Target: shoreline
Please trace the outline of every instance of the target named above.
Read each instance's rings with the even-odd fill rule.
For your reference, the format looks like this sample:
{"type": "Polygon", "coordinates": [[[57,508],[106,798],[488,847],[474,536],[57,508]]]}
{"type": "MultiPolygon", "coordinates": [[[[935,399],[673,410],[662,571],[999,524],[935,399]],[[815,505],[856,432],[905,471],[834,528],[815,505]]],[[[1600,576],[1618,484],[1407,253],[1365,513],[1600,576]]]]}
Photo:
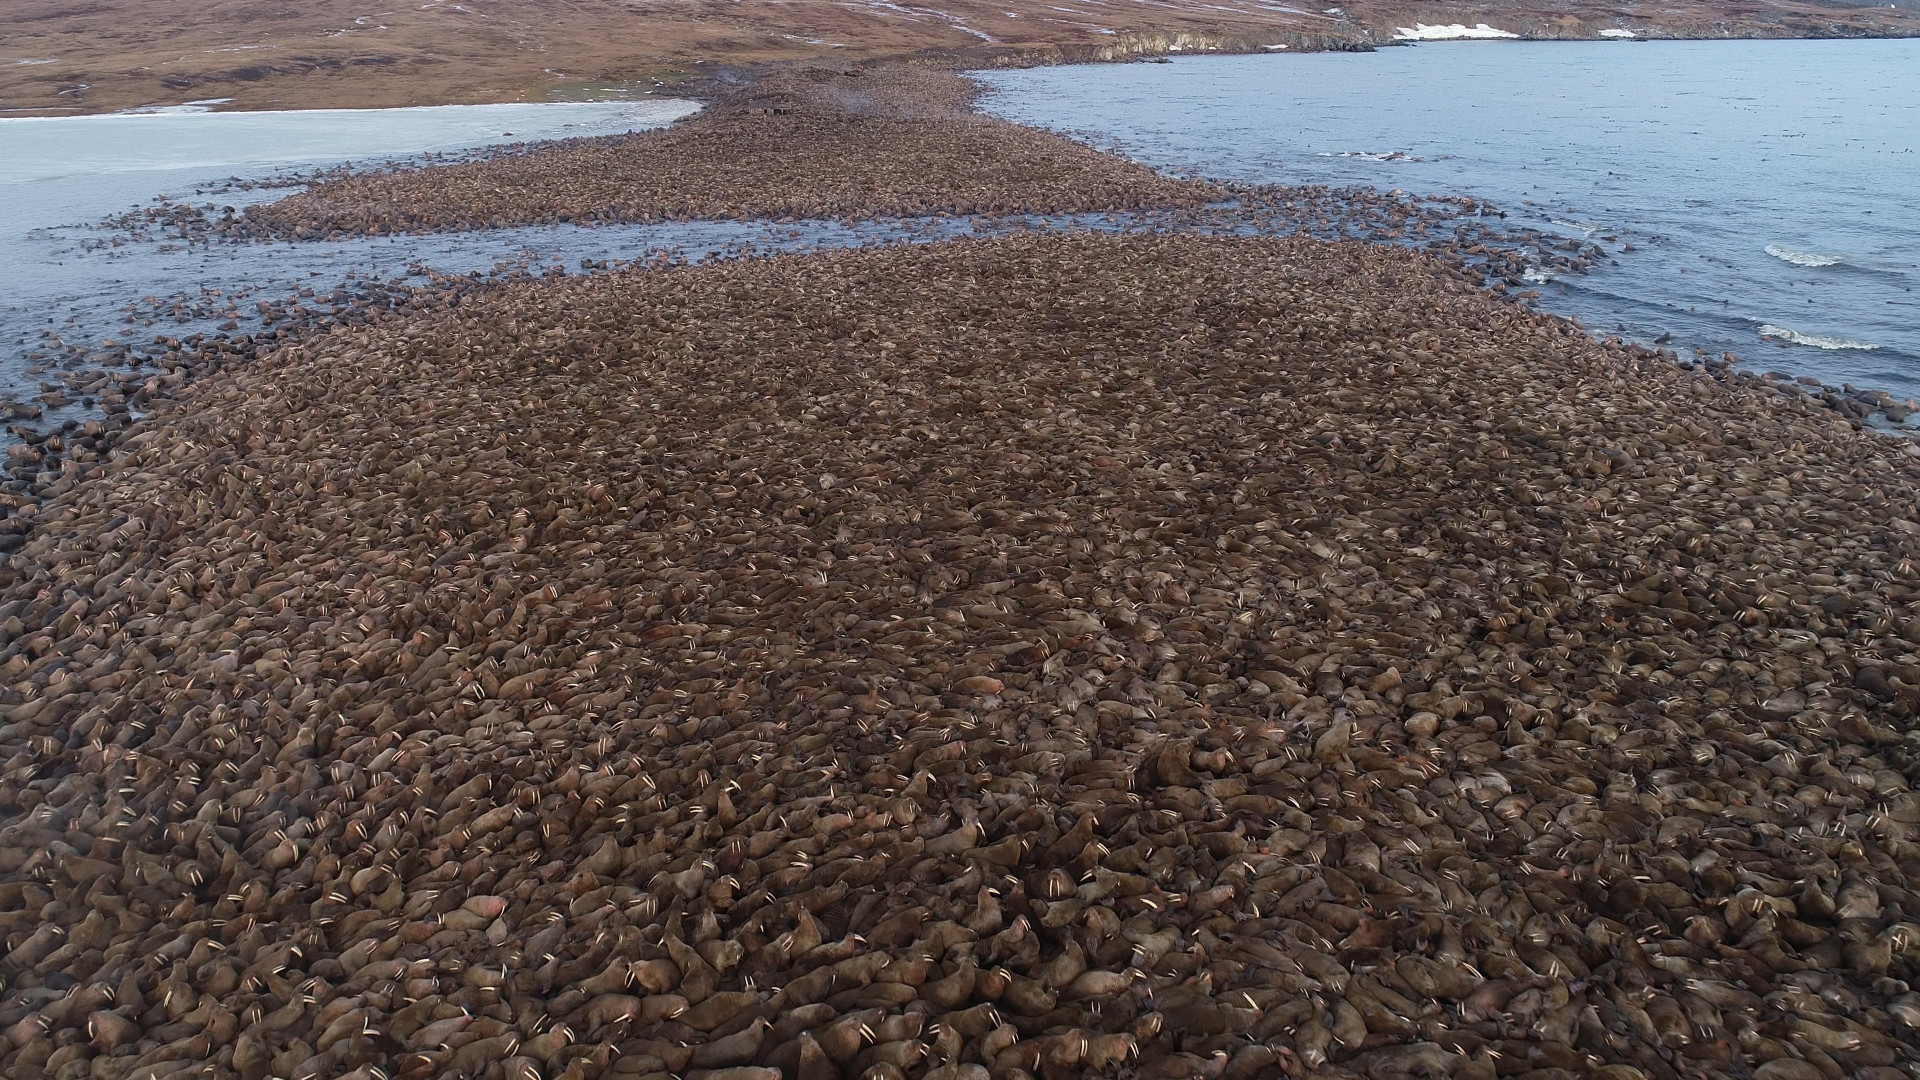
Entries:
{"type": "MultiPolygon", "coordinates": [[[[1734,317],[1735,330],[1687,324],[1689,299],[1671,303],[1655,278],[1678,284],[1691,279],[1672,277],[1671,262],[1663,275],[1659,264],[1632,266],[1628,253],[1661,241],[1660,228],[1676,229],[1672,213],[1657,221],[1642,213],[1637,220],[1579,217],[1582,212],[1602,213],[1588,202],[1604,196],[1580,188],[1576,179],[1560,210],[1552,213],[1525,197],[1529,174],[1511,170],[1528,167],[1512,154],[1528,152],[1551,154],[1554,147],[1520,142],[1521,152],[1497,139],[1485,145],[1492,147],[1490,160],[1477,161],[1477,171],[1434,164],[1392,172],[1384,165],[1372,170],[1314,167],[1306,155],[1388,161],[1406,156],[1412,162],[1448,162],[1456,151],[1451,139],[1425,138],[1433,129],[1359,122],[1360,136],[1338,134],[1323,120],[1335,110],[1374,109],[1382,99],[1362,93],[1343,97],[1338,90],[1319,96],[1284,75],[1267,83],[1265,61],[1222,61],[1235,76],[1206,75],[1207,65],[1196,63],[1188,68],[1151,69],[1154,75],[1089,74],[1087,78],[1059,77],[986,76],[991,85],[1009,90],[1006,106],[987,106],[995,115],[1093,141],[1113,152],[1136,155],[1156,167],[1192,168],[1185,162],[1207,162],[1192,173],[1205,178],[1229,174],[1275,182],[1361,186],[1374,190],[1408,190],[1418,197],[1454,192],[1480,199],[1505,218],[1508,212],[1545,232],[1549,221],[1563,230],[1557,234],[1570,244],[1601,238],[1614,250],[1581,249],[1593,257],[1595,278],[1589,283],[1582,268],[1563,274],[1560,267],[1529,271],[1525,282],[1550,294],[1543,302],[1562,315],[1577,315],[1593,326],[1598,337],[1617,332],[1649,346],[1674,341],[1673,348],[1701,359],[1711,355],[1715,362],[1732,359],[1786,393],[1809,392],[1832,401],[1836,397],[1851,398],[1873,412],[1876,427],[1903,437],[1914,432],[1903,424],[1915,411],[1916,386],[1902,378],[1911,369],[1915,343],[1903,337],[1880,337],[1871,329],[1829,326],[1802,334],[1783,328],[1797,326],[1792,311],[1743,312],[1734,317]],[[1230,123],[1249,123],[1255,114],[1245,103],[1257,97],[1253,87],[1266,94],[1294,92],[1303,111],[1300,122],[1312,135],[1287,139],[1264,139],[1251,133],[1246,140],[1259,150],[1240,154],[1232,142],[1207,143],[1196,131],[1171,136],[1167,119],[1183,110],[1204,108],[1213,89],[1219,88],[1221,113],[1234,117],[1217,128],[1202,120],[1195,124],[1208,138],[1223,139],[1230,123]],[[1848,357],[1870,353],[1887,357],[1877,373],[1863,370],[1864,365],[1826,364],[1812,349],[1847,350],[1848,357]],[[1139,122],[1089,103],[1101,101],[1109,94],[1140,105],[1154,120],[1139,122]],[[1596,296],[1621,301],[1621,306],[1641,309],[1617,316],[1591,300],[1596,296]],[[1394,152],[1385,155],[1345,150],[1349,145],[1394,152]],[[1613,220],[1603,228],[1583,225],[1582,221],[1613,220]],[[1609,232],[1631,233],[1624,247],[1609,232]],[[1608,268],[1622,272],[1606,279],[1602,272],[1608,268]],[[1662,313],[1681,322],[1663,324],[1662,313]],[[1788,343],[1806,348],[1785,350],[1788,343]]],[[[1514,59],[1493,60],[1492,53],[1506,42],[1488,42],[1495,47],[1466,62],[1469,70],[1501,73],[1508,80],[1531,64],[1551,62],[1551,50],[1531,50],[1514,59]]],[[[1878,274],[1880,264],[1855,260],[1855,255],[1809,257],[1769,244],[1765,254],[1797,266],[1811,265],[1801,260],[1817,257],[1819,266],[1865,267],[1878,274]]],[[[1340,80],[1367,71],[1366,60],[1296,69],[1317,72],[1339,87],[1340,80]]],[[[1403,55],[1394,65],[1406,72],[1449,71],[1436,54],[1431,62],[1403,55]]],[[[1649,67],[1684,66],[1710,55],[1712,49],[1698,48],[1664,60],[1652,60],[1649,67]]],[[[1911,273],[1910,259],[1896,241],[1889,241],[1889,274],[1911,273]]],[[[1605,51],[1594,47],[1568,65],[1583,71],[1605,51]]],[[[1743,247],[1718,253],[1703,250],[1701,258],[1743,259],[1749,250],[1743,247]]],[[[1748,55],[1785,61],[1793,50],[1768,48],[1748,55]]],[[[1751,262],[1772,263],[1756,256],[1743,263],[1735,285],[1752,279],[1751,262]]],[[[1565,186],[1565,173],[1554,183],[1544,176],[1530,176],[1536,188],[1565,186]]],[[[1852,46],[1834,46],[1820,53],[1826,60],[1846,57],[1852,46]]],[[[1905,58],[1911,51],[1903,47],[1875,50],[1873,56],[1905,58]]],[[[1743,221],[1742,235],[1766,227],[1766,222],[1743,221]]],[[[1713,297],[1728,295],[1725,279],[1715,283],[1713,297]]],[[[1641,189],[1635,199],[1659,198],[1657,190],[1641,189]]],[[[1894,154],[1909,141],[1890,135],[1894,154]]],[[[1492,124],[1511,117],[1503,112],[1489,119],[1492,124]]],[[[1866,202],[1865,214],[1874,214],[1873,203],[1866,202]]],[[[1608,162],[1608,176],[1620,165],[1608,162]]],[[[1696,118],[1693,127],[1707,126],[1696,118]]]]}
{"type": "MultiPolygon", "coordinates": [[[[1203,178],[1170,177],[1127,163],[1136,173],[1098,179],[1133,202],[1135,212],[1167,214],[1161,225],[1143,219],[1118,231],[1158,228],[1279,235],[1356,236],[1364,241],[1422,247],[1495,292],[1529,304],[1539,290],[1525,288],[1540,271],[1583,273],[1588,252],[1552,250],[1543,241],[1559,238],[1534,228],[1507,233],[1479,222],[1498,209],[1462,196],[1404,197],[1368,189],[1219,184],[1203,178]],[[1446,220],[1466,221],[1477,232],[1416,245],[1414,240],[1446,220]],[[1223,209],[1222,198],[1239,201],[1237,209],[1223,209]]],[[[793,123],[792,107],[807,109],[823,78],[829,83],[826,113],[841,113],[891,110],[912,116],[983,121],[998,126],[979,132],[985,145],[993,145],[996,131],[1013,131],[1087,155],[1075,160],[1073,168],[1112,166],[1122,159],[1066,136],[990,117],[977,109],[978,83],[940,63],[854,68],[782,65],[753,72],[721,72],[699,112],[666,128],[630,136],[588,136],[486,147],[456,156],[452,162],[408,160],[376,167],[335,169],[296,179],[306,194],[342,182],[428,177],[556,151],[562,155],[579,149],[671,135],[690,124],[724,136],[741,132],[743,122],[773,129],[793,123]],[[856,85],[857,111],[834,102],[841,84],[856,85]]],[[[1856,425],[1887,435],[1915,437],[1904,422],[1913,410],[1886,391],[1829,384],[1732,354],[1680,356],[1659,340],[1628,338],[1623,342],[1643,356],[1658,357],[1686,371],[1702,370],[1721,380],[1770,390],[1785,400],[1817,402],[1856,425]]],[[[213,219],[195,208],[171,202],[134,210],[107,225],[143,242],[158,233],[194,245],[226,242],[255,243],[277,239],[299,244],[324,238],[327,230],[299,226],[268,216],[283,205],[302,201],[298,195],[248,207],[240,219],[213,219]],[[253,221],[257,212],[266,220],[264,228],[253,221]]],[[[798,207],[730,204],[726,195],[703,211],[658,208],[623,218],[643,222],[690,222],[715,218],[765,224],[820,215],[798,207]]],[[[1016,194],[1012,202],[966,209],[941,204],[952,195],[937,192],[921,208],[943,216],[1030,217],[1042,228],[1058,228],[1047,216],[1072,206],[1035,206],[1016,194]]],[[[757,173],[774,176],[792,170],[778,157],[806,138],[781,137],[772,142],[748,143],[744,154],[722,142],[718,157],[728,162],[760,160],[757,173]]],[[[595,223],[594,217],[549,211],[537,216],[454,223],[454,229],[487,232],[523,224],[571,227],[595,223]]],[[[840,221],[897,219],[913,240],[913,217],[874,203],[876,192],[864,188],[836,212],[840,221]]],[[[48,465],[57,464],[60,454],[44,452],[87,422],[68,420],[57,431],[15,427],[14,436],[48,465]]],[[[182,357],[171,344],[167,351],[141,358],[120,347],[107,355],[185,372],[198,367],[194,345],[182,357]]],[[[255,349],[254,336],[230,333],[231,322],[199,337],[212,354],[255,349]]],[[[352,228],[368,235],[430,234],[442,231],[429,225],[413,227],[361,223],[352,228]]],[[[292,328],[295,334],[326,330],[324,317],[316,323],[265,323],[261,331],[277,342],[292,328]]],[[[36,420],[41,411],[31,402],[0,401],[10,420],[36,420]]],[[[1071,182],[1061,193],[1046,197],[1118,208],[1101,193],[1074,194],[1071,182]]],[[[91,354],[97,350],[84,342],[62,347],[39,364],[91,354]]],[[[71,386],[99,383],[99,370],[92,366],[62,378],[71,386]]],[[[535,166],[522,179],[529,187],[542,185],[553,168],[535,166]]],[[[1623,340],[1569,318],[1570,323],[1603,343],[1623,340]]],[[[788,176],[797,194],[817,194],[811,183],[788,176]]],[[[426,184],[433,201],[448,199],[438,183],[426,184]]],[[[384,288],[418,289],[417,285],[395,279],[384,288]]],[[[953,160],[954,152],[939,149],[930,160],[953,160]]],[[[837,165],[829,158],[818,175],[831,175],[837,165]]],[[[277,306],[301,310],[298,296],[277,306]]],[[[616,214],[599,217],[600,222],[624,220],[616,214]]],[[[391,209],[393,200],[375,199],[391,209]]]]}
{"type": "MultiPolygon", "coordinates": [[[[711,152],[728,165],[758,160],[749,170],[762,175],[790,175],[792,162],[779,159],[798,143],[843,143],[804,136],[747,142],[745,152],[724,140],[743,131],[753,140],[755,125],[772,130],[795,123],[791,108],[817,109],[818,79],[827,78],[827,113],[849,111],[834,100],[842,83],[858,86],[859,111],[891,111],[939,120],[987,121],[978,136],[996,151],[996,132],[1021,132],[1040,147],[1050,143],[1080,154],[1071,168],[1108,168],[1122,159],[1050,132],[988,117],[974,103],[982,88],[963,74],[923,64],[902,67],[849,69],[787,66],[760,72],[751,82],[729,81],[727,90],[668,128],[627,136],[592,136],[482,148],[452,162],[393,163],[373,169],[331,170],[300,179],[304,193],[248,207],[240,218],[212,219],[195,208],[169,202],[131,212],[108,226],[143,242],[155,232],[194,244],[255,243],[277,239],[300,244],[324,238],[327,230],[293,224],[277,211],[333,184],[430,178],[506,162],[522,165],[544,153],[558,153],[552,166],[533,164],[521,180],[531,191],[556,169],[577,172],[564,155],[595,147],[675,137],[696,126],[700,138],[723,138],[711,152]]],[[[1559,238],[1532,228],[1509,233],[1480,223],[1497,209],[1461,196],[1398,197],[1371,189],[1237,185],[1170,177],[1128,163],[1126,172],[1094,179],[1133,203],[1136,213],[1165,215],[1162,225],[1145,218],[1119,231],[1160,228],[1267,235],[1356,236],[1364,242],[1411,246],[1434,253],[1479,284],[1527,304],[1538,292],[1525,286],[1540,271],[1583,273],[1587,252],[1551,249],[1545,241],[1559,238]],[[1445,240],[1417,241],[1450,219],[1476,231],[1445,240]]],[[[1912,437],[1906,404],[1882,391],[1830,385],[1727,354],[1681,357],[1657,340],[1626,341],[1637,356],[1657,357],[1686,371],[1702,370],[1723,381],[1770,390],[1785,400],[1817,402],[1853,423],[1887,435],[1912,437]]],[[[777,219],[820,217],[817,210],[727,202],[725,196],[702,211],[657,208],[623,217],[642,222],[690,222],[713,217],[774,225],[777,219]]],[[[253,352],[254,336],[230,333],[231,321],[180,352],[177,346],[142,360],[118,348],[108,354],[185,373],[200,366],[195,353],[253,352]]],[[[1016,194],[1012,201],[969,209],[943,206],[936,181],[932,202],[915,204],[945,216],[1030,217],[1049,230],[1048,213],[1073,207],[1034,205],[1016,194]]],[[[14,434],[40,465],[57,465],[62,435],[70,438],[86,421],[66,421],[59,431],[16,427],[14,434]]],[[[912,239],[912,221],[873,201],[887,196],[868,187],[836,212],[843,221],[897,219],[912,239]]],[[[523,224],[576,227],[595,220],[546,210],[539,215],[453,225],[483,233],[523,224]]],[[[261,328],[277,342],[292,328],[296,335],[327,330],[324,316],[318,322],[267,324],[261,328]]],[[[1053,196],[1077,205],[1118,207],[1097,191],[1076,195],[1072,181],[1053,196]]],[[[441,229],[360,223],[353,230],[371,235],[432,234],[441,229]]],[[[35,419],[41,414],[33,402],[1,402],[12,420],[35,419]]],[[[100,381],[95,365],[63,378],[72,386],[90,387],[100,381]]],[[[819,188],[802,176],[785,176],[797,194],[816,199],[819,188]]],[[[424,189],[434,203],[449,200],[443,184],[428,179],[424,189]]],[[[1572,325],[1603,343],[1622,340],[1569,319],[1572,325]]],[[[63,347],[69,360],[95,351],[84,342],[63,347]]],[[[983,150],[965,151],[969,174],[978,170],[983,150]]],[[[356,196],[392,209],[398,202],[383,196],[356,196]]],[[[929,162],[957,160],[951,150],[937,150],[929,162]]],[[[829,177],[838,166],[829,157],[815,174],[829,177]]],[[[384,288],[418,289],[417,285],[395,281],[384,288]]],[[[297,296],[281,307],[302,310],[297,296]]],[[[915,167],[910,184],[926,179],[915,167]]],[[[57,350],[41,366],[60,358],[57,350]]]]}
{"type": "MultiPolygon", "coordinates": [[[[278,239],[296,242],[348,235],[414,235],[516,226],[701,220],[886,219],[931,212],[951,215],[1044,214],[1098,208],[1172,212],[1171,226],[1332,235],[1326,225],[1351,213],[1356,234],[1389,243],[1411,243],[1399,222],[1367,218],[1395,196],[1371,190],[1225,185],[1197,176],[1141,185],[1147,174],[1116,174],[1091,181],[1128,191],[1121,204],[1098,192],[1074,193],[1074,180],[1037,203],[1017,194],[1010,200],[956,204],[958,182],[938,176],[957,151],[934,148],[906,181],[910,188],[932,176],[927,192],[902,204],[872,187],[821,198],[839,178],[831,156],[785,178],[786,192],[769,201],[757,181],[739,185],[734,164],[759,161],[744,171],[761,175],[792,174],[794,157],[808,143],[857,146],[856,129],[809,133],[801,118],[873,113],[934,121],[973,120],[996,126],[967,133],[981,144],[958,155],[987,160],[1005,151],[996,132],[1021,133],[1036,149],[1051,144],[1081,155],[1088,148],[1071,137],[995,119],[977,109],[978,84],[940,63],[871,67],[785,65],[754,72],[727,72],[711,86],[700,112],[665,129],[632,137],[596,136],[482,149],[460,162],[322,174],[304,194],[247,209],[240,217],[217,220],[171,203],[138,212],[187,243],[278,239]],[[731,189],[701,181],[684,185],[714,193],[699,205],[686,202],[674,185],[633,195],[622,180],[602,192],[590,175],[604,156],[616,172],[685,177],[688,170],[724,166],[731,189]],[[550,175],[566,175],[581,191],[570,206],[543,195],[532,207],[520,203],[548,186],[550,175]],[[682,136],[710,143],[689,157],[631,156],[682,136]],[[1313,209],[1291,217],[1274,209],[1302,192],[1313,209]],[[492,190],[494,195],[449,193],[452,182],[492,190]],[[851,110],[834,97],[845,92],[862,104],[851,110]],[[381,207],[380,220],[365,217],[364,206],[381,207]],[[1222,199],[1241,201],[1238,210],[1223,210],[1222,199]]],[[[1475,221],[1496,210],[1469,199],[1443,195],[1403,199],[1402,211],[1428,230],[1446,213],[1466,220],[1478,235],[1429,247],[1467,269],[1466,249],[1481,243],[1491,250],[1477,260],[1479,279],[1499,292],[1526,293],[1531,273],[1585,273],[1585,260],[1601,250],[1551,251],[1543,241],[1560,238],[1535,228],[1504,233],[1475,221]]],[[[1848,418],[1894,435],[1908,435],[1906,403],[1882,390],[1829,384],[1770,369],[1765,357],[1706,354],[1684,361],[1722,371],[1733,365],[1786,397],[1809,396],[1848,418]]],[[[1092,157],[1063,157],[1052,169],[1069,173],[1118,164],[1116,155],[1092,148],[1092,157]]],[[[862,151],[869,156],[891,156],[927,138],[924,129],[910,129],[887,148],[862,151]]],[[[1669,357],[1656,329],[1639,343],[1669,357]]]]}
{"type": "MultiPolygon", "coordinates": [[[[949,69],[1050,66],[1071,64],[1149,62],[1172,56],[1375,51],[1384,48],[1456,44],[1469,38],[1398,37],[1402,28],[1354,25],[1338,33],[1275,28],[1269,31],[1148,30],[1117,33],[1109,40],[1048,42],[1024,45],[980,44],[956,47],[930,47],[898,52],[859,50],[823,55],[799,55],[759,61],[733,61],[720,56],[675,62],[666,81],[654,75],[598,81],[638,85],[648,77],[665,95],[706,100],[786,66],[816,64],[862,66],[932,65],[949,69]]],[[[1896,9],[1906,28],[1861,28],[1835,23],[1825,30],[1800,32],[1780,24],[1753,24],[1734,29],[1721,22],[1700,28],[1639,23],[1620,38],[1622,19],[1592,21],[1575,27],[1553,26],[1542,32],[1523,17],[1519,32],[1499,39],[1521,42],[1597,42],[1899,40],[1920,37],[1920,20],[1896,9]]],[[[207,107],[218,112],[301,111],[308,109],[372,109],[474,104],[538,104],[554,102],[555,86],[535,87],[478,100],[457,87],[423,97],[409,92],[403,105],[385,100],[371,104],[334,103],[272,108],[233,106],[234,96],[216,100],[201,84],[184,96],[164,96],[111,108],[99,106],[23,105],[0,107],[0,118],[28,118],[32,116],[135,115],[139,109],[165,109],[214,102],[207,107]]],[[[237,94],[248,89],[245,82],[209,84],[237,94]]],[[[1873,9],[1828,9],[1833,13],[1874,14],[1873,9]]],[[[316,99],[335,103],[330,91],[322,91],[316,99]]]]}

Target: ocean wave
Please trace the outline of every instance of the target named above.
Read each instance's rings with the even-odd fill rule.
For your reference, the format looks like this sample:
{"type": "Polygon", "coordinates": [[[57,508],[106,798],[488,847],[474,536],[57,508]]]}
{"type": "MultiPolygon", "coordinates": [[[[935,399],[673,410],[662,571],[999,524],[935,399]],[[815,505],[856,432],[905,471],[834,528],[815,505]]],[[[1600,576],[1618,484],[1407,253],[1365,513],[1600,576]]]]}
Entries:
{"type": "Polygon", "coordinates": [[[1794,265],[1817,268],[1837,265],[1844,261],[1840,256],[1799,252],[1776,244],[1770,244],[1764,248],[1766,253],[1794,265]]]}
{"type": "Polygon", "coordinates": [[[1347,150],[1336,152],[1319,152],[1316,156],[1327,157],[1354,158],[1377,162],[1409,162],[1424,163],[1426,159],[1399,150],[1384,152],[1347,150]]]}
{"type": "Polygon", "coordinates": [[[1883,348],[1878,344],[1847,339],[1803,334],[1793,330],[1766,323],[1758,328],[1758,333],[1763,337],[1829,350],[1854,350],[1869,351],[1883,348]]]}

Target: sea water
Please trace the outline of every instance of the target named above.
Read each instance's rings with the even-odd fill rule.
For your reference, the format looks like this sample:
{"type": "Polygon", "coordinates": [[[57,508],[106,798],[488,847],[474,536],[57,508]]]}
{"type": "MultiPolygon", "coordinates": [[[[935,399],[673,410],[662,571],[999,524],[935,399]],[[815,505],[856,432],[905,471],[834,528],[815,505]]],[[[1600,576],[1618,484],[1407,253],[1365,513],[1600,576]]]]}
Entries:
{"type": "Polygon", "coordinates": [[[16,243],[22,230],[98,218],[162,194],[174,194],[203,181],[238,174],[253,179],[279,168],[310,169],[355,160],[371,163],[421,153],[459,150],[491,144],[613,133],[659,126],[697,110],[695,103],[674,98],[632,102],[552,103],[252,112],[156,111],[70,117],[0,117],[0,240],[16,243]]]}
{"type": "Polygon", "coordinates": [[[253,183],[348,162],[369,164],[493,145],[626,132],[660,126],[699,109],[691,100],[653,99],[642,101],[444,106],[390,109],[222,113],[194,110],[70,117],[0,118],[0,396],[24,400],[42,389],[31,355],[56,334],[61,342],[143,341],[161,328],[172,335],[213,326],[153,327],[134,314],[143,301],[245,294],[280,299],[301,286],[334,287],[349,275],[395,278],[423,258],[446,272],[457,273],[552,255],[536,249],[539,236],[514,231],[433,241],[410,238],[362,238],[346,244],[228,244],[194,247],[164,242],[110,244],[115,233],[98,227],[101,220],[164,197],[237,206],[282,197],[286,187],[228,187],[231,180],[253,183]]]}
{"type": "Polygon", "coordinates": [[[1608,253],[1588,274],[1538,278],[1546,308],[1578,318],[1592,330],[1735,354],[1749,365],[1920,397],[1920,94],[1920,40],[1620,42],[1436,42],[1375,52],[1183,58],[1168,64],[1094,65],[983,72],[986,110],[1017,121],[1072,132],[1160,168],[1240,181],[1356,186],[1488,198],[1510,219],[1597,244],[1608,253]]]}

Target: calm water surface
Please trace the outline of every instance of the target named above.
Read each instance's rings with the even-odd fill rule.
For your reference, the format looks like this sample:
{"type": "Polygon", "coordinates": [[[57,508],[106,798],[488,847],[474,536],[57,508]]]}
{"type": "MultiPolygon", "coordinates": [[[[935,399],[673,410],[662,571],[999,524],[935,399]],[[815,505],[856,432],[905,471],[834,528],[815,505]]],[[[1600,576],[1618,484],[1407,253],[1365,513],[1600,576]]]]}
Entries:
{"type": "Polygon", "coordinates": [[[1920,40],[1583,43],[1447,42],[1371,53],[1189,58],[1166,64],[1083,66],[985,72],[987,110],[1022,122],[1082,133],[1155,166],[1236,180],[1398,188],[1422,194],[1461,193],[1490,199],[1520,221],[1599,243],[1612,257],[1591,273],[1545,284],[1542,303],[1603,333],[1625,329],[1643,340],[1671,332],[1675,344],[1733,351],[1751,364],[1920,397],[1920,160],[1920,40]]]}

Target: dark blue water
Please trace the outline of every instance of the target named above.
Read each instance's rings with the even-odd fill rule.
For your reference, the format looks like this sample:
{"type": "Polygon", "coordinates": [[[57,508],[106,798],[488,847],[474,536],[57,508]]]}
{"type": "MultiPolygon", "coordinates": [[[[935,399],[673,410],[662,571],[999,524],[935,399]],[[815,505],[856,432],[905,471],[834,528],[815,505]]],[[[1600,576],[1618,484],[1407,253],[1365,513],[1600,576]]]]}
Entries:
{"type": "Polygon", "coordinates": [[[1596,242],[1611,255],[1590,273],[1543,283],[1542,304],[1602,332],[1625,331],[1644,340],[1671,333],[1674,345],[1733,352],[1748,364],[1920,397],[1920,98],[1920,40],[1887,41],[1569,42],[1446,42],[1376,52],[1185,58],[1169,64],[1096,65],[985,72],[987,110],[1021,122],[1074,132],[1161,168],[1244,181],[1329,184],[1485,197],[1521,222],[1596,242]]]}

